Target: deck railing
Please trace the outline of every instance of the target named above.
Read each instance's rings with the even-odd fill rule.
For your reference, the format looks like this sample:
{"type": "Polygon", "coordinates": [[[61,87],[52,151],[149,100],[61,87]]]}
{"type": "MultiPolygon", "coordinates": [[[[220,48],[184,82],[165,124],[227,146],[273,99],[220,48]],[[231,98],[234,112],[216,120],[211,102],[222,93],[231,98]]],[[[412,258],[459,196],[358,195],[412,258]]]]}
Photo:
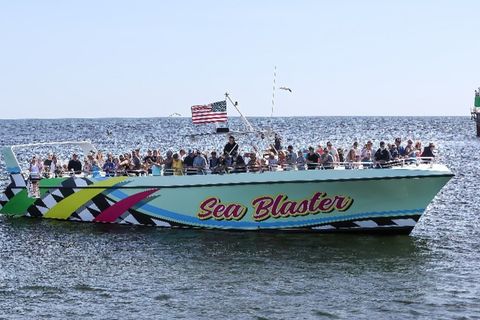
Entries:
{"type": "MultiPolygon", "coordinates": [[[[293,164],[273,165],[258,165],[220,166],[213,168],[197,168],[191,167],[180,170],[176,169],[164,168],[164,166],[159,166],[155,169],[126,170],[104,171],[84,171],[80,172],[66,171],[50,172],[47,170],[41,173],[41,178],[68,177],[74,176],[77,177],[102,177],[125,176],[186,176],[190,175],[225,174],[233,174],[250,173],[255,174],[269,172],[282,172],[312,170],[357,170],[380,169],[387,169],[425,165],[431,168],[435,162],[435,158],[429,157],[414,157],[408,158],[398,159],[386,162],[378,162],[374,161],[368,162],[333,162],[328,164],[314,163],[306,163],[302,165],[293,164]]],[[[21,172],[27,180],[30,175],[29,170],[21,172]]]]}

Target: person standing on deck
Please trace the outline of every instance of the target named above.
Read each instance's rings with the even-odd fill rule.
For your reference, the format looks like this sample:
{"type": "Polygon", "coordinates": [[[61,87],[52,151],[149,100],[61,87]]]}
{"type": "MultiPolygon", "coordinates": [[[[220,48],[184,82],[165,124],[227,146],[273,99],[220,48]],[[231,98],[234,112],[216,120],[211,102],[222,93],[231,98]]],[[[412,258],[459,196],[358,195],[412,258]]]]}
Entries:
{"type": "Polygon", "coordinates": [[[278,153],[278,151],[282,150],[282,144],[281,146],[282,140],[282,139],[276,132],[275,134],[274,143],[274,147],[277,153],[278,153]]]}
{"type": "Polygon", "coordinates": [[[238,152],[239,147],[235,140],[236,139],[232,136],[230,136],[229,139],[228,143],[225,146],[223,151],[229,154],[229,155],[233,155],[236,152],[238,152]]]}

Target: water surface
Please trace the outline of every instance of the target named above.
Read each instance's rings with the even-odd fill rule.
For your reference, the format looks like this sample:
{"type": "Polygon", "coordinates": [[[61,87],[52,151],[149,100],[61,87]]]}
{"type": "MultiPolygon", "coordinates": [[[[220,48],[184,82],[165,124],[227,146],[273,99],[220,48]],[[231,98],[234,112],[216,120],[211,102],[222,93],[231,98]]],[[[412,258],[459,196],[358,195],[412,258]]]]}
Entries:
{"type": "MultiPolygon", "coordinates": [[[[303,148],[330,140],[337,146],[346,148],[355,140],[393,141],[396,136],[437,143],[441,159],[456,175],[430,205],[411,236],[381,236],[330,234],[295,234],[180,230],[64,222],[33,219],[0,217],[0,318],[57,319],[73,318],[116,319],[204,318],[273,319],[303,318],[308,319],[377,318],[474,319],[480,317],[480,244],[478,192],[480,185],[478,170],[480,141],[474,137],[474,124],[466,117],[411,118],[407,117],[320,117],[316,118],[259,118],[251,120],[254,124],[273,128],[282,133],[284,143],[303,148]]],[[[1,145],[57,140],[91,140],[102,150],[118,152],[138,147],[154,147],[162,150],[195,147],[201,143],[184,136],[194,130],[188,119],[176,118],[151,119],[108,119],[0,120],[1,145]]],[[[1,187],[6,186],[7,178],[3,161],[1,167],[1,187]]],[[[238,119],[233,119],[233,126],[239,126],[238,119]]]]}

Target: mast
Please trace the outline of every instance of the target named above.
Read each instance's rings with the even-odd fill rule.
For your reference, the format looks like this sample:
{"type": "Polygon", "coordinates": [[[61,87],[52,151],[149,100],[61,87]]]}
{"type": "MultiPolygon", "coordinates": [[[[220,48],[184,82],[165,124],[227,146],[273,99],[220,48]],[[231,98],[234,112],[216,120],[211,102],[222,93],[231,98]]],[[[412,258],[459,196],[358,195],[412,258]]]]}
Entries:
{"type": "Polygon", "coordinates": [[[233,102],[228,92],[226,92],[225,95],[226,99],[232,104],[240,115],[243,121],[249,132],[253,132],[255,131],[253,127],[250,122],[246,119],[239,109],[238,106],[238,102],[233,102]]]}

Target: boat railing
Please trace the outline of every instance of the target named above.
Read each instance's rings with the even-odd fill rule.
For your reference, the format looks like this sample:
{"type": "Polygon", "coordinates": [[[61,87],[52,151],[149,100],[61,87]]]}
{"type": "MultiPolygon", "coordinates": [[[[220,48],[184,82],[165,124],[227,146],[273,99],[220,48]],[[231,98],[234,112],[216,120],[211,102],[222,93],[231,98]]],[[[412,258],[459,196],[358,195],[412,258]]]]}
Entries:
{"type": "MultiPolygon", "coordinates": [[[[41,173],[41,178],[70,177],[90,177],[94,178],[120,176],[129,176],[133,177],[144,176],[186,176],[190,175],[225,174],[229,174],[250,173],[255,174],[269,172],[282,172],[312,170],[357,170],[380,169],[388,169],[423,165],[432,168],[436,159],[432,157],[411,157],[384,162],[376,161],[368,161],[356,162],[350,161],[338,162],[334,162],[327,164],[318,163],[294,164],[281,164],[267,165],[269,164],[253,165],[221,166],[214,168],[197,168],[193,167],[178,169],[166,168],[159,166],[155,169],[126,170],[104,171],[100,170],[76,172],[70,171],[62,172],[64,171],[51,172],[46,170],[41,173]]],[[[30,176],[30,172],[27,170],[21,172],[27,181],[30,176]]]]}

